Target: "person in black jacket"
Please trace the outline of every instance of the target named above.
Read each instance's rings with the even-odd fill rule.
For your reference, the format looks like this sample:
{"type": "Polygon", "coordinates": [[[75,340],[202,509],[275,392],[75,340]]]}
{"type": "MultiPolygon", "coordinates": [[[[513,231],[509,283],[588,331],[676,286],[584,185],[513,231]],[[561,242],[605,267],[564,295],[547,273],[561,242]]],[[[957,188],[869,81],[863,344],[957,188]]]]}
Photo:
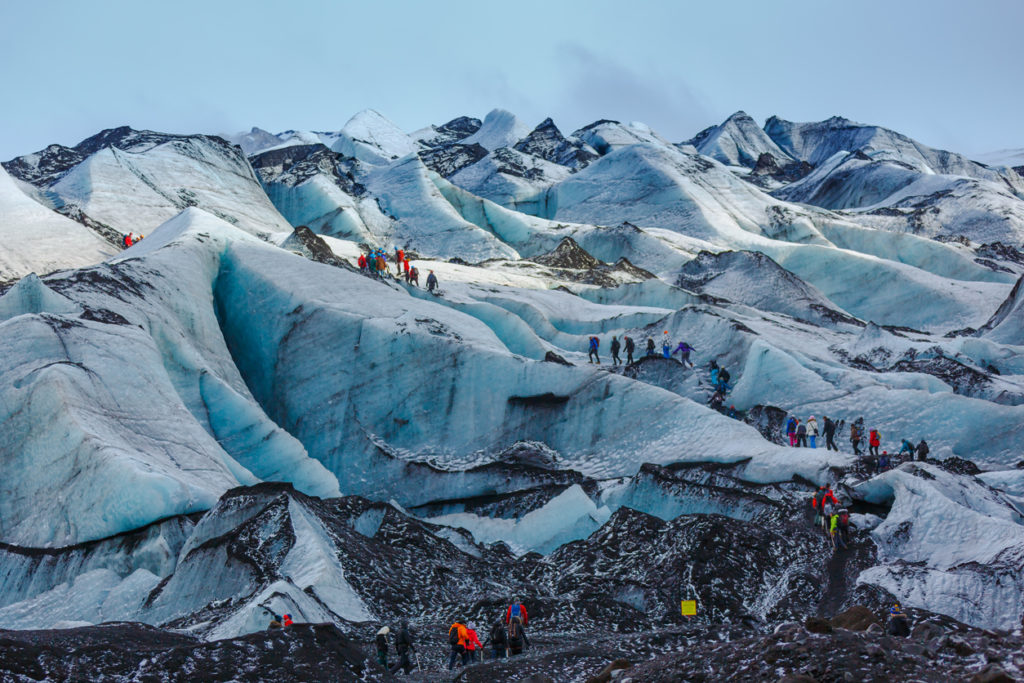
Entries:
{"type": "Polygon", "coordinates": [[[635,349],[635,344],[631,337],[625,336],[624,338],[625,350],[627,354],[627,364],[634,364],[633,353],[635,349]]]}
{"type": "Polygon", "coordinates": [[[826,450],[833,450],[838,452],[838,449],[834,442],[834,438],[836,430],[836,423],[827,416],[824,416],[824,435],[826,438],[826,450]]]}
{"type": "Polygon", "coordinates": [[[922,438],[920,442],[917,446],[917,461],[925,461],[929,452],[929,448],[925,440],[922,438]]]}
{"type": "Polygon", "coordinates": [[[618,355],[620,348],[620,343],[615,335],[613,337],[611,343],[611,350],[613,362],[613,365],[617,365],[622,363],[618,355]]]}
{"type": "Polygon", "coordinates": [[[408,621],[403,621],[401,625],[401,629],[395,641],[395,648],[400,660],[391,667],[391,673],[395,673],[401,667],[407,676],[412,670],[412,663],[408,652],[416,650],[413,644],[412,636],[409,628],[408,621]]]}
{"type": "Polygon", "coordinates": [[[498,659],[506,657],[508,648],[508,634],[505,625],[501,619],[495,622],[490,631],[488,642],[492,649],[493,658],[498,659]]]}

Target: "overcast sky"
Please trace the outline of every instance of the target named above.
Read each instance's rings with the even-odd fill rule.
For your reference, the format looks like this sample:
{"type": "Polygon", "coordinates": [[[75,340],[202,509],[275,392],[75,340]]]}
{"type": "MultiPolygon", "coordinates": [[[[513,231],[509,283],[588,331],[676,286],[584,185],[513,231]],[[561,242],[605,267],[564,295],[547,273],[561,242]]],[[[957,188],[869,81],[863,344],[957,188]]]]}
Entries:
{"type": "Polygon", "coordinates": [[[227,133],[258,126],[274,132],[289,129],[337,130],[357,111],[373,107],[407,131],[467,114],[482,118],[493,107],[510,109],[531,126],[550,116],[567,133],[598,118],[645,122],[670,139],[680,142],[742,108],[760,122],[771,115],[802,122],[836,115],[890,127],[930,145],[970,154],[1024,146],[1024,58],[1019,37],[1024,24],[1024,1],[788,0],[738,2],[518,0],[514,2],[397,0],[268,2],[221,0],[159,2],[107,0],[0,0],[0,86],[0,160],[31,152],[55,142],[72,145],[102,129],[122,125],[178,133],[227,133]]]}

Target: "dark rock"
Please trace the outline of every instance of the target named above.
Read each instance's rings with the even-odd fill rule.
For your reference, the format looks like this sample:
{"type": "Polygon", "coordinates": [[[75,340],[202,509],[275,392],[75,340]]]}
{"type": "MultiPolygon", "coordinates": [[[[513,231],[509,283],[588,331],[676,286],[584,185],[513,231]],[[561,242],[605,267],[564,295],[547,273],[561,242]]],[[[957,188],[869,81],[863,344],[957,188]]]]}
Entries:
{"type": "Polygon", "coordinates": [[[475,163],[487,156],[488,151],[476,142],[470,145],[456,144],[432,148],[419,152],[419,156],[424,165],[446,178],[475,163]]]}
{"type": "Polygon", "coordinates": [[[616,659],[603,668],[599,673],[587,679],[586,683],[609,683],[612,679],[613,672],[615,671],[628,669],[632,667],[632,663],[625,659],[616,659]]]}
{"type": "Polygon", "coordinates": [[[974,476],[981,473],[981,469],[972,461],[955,456],[952,456],[941,461],[935,461],[938,466],[946,470],[955,474],[974,476]]]}
{"type": "Polygon", "coordinates": [[[566,395],[556,395],[551,392],[547,392],[543,394],[527,396],[510,396],[507,400],[509,404],[529,406],[556,406],[568,402],[570,397],[566,395]]]}
{"type": "Polygon", "coordinates": [[[944,629],[936,623],[929,621],[924,621],[915,625],[911,633],[912,638],[919,641],[929,641],[944,634],[944,629]]]}
{"type": "Polygon", "coordinates": [[[565,237],[552,252],[533,257],[528,260],[544,265],[560,268],[579,270],[592,270],[603,263],[591,255],[570,237],[565,237]]]}
{"type": "Polygon", "coordinates": [[[566,139],[558,129],[551,118],[547,118],[525,138],[515,144],[514,149],[521,152],[542,158],[548,161],[577,170],[586,166],[599,156],[579,139],[566,139]]]}
{"type": "Polygon", "coordinates": [[[824,634],[832,633],[833,629],[831,623],[826,619],[819,617],[808,617],[806,620],[804,625],[806,630],[811,633],[824,634]]]}
{"type": "Polygon", "coordinates": [[[547,351],[544,358],[544,362],[550,362],[557,363],[569,366],[574,365],[568,361],[564,358],[556,353],[552,351],[547,351]]]}
{"type": "Polygon", "coordinates": [[[1005,672],[1003,668],[997,665],[991,664],[984,669],[973,676],[969,679],[969,683],[1015,683],[1015,679],[1005,672]]]}
{"type": "Polygon", "coordinates": [[[833,628],[843,628],[855,631],[866,631],[870,625],[879,623],[879,621],[873,612],[869,609],[861,605],[855,605],[844,612],[833,617],[830,621],[833,628]]]}
{"type": "Polygon", "coordinates": [[[949,647],[960,656],[966,656],[974,654],[975,650],[964,638],[955,635],[949,637],[946,642],[949,647]]]}

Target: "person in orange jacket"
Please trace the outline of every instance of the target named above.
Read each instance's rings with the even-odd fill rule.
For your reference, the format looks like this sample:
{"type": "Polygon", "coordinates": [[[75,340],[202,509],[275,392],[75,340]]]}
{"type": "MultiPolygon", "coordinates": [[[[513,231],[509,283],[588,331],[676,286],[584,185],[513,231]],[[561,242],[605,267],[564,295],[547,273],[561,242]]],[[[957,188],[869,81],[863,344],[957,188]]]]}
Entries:
{"type": "Polygon", "coordinates": [[[871,429],[869,435],[869,450],[871,454],[877,458],[879,456],[878,449],[880,446],[880,435],[876,429],[871,429]]]}
{"type": "Polygon", "coordinates": [[[466,644],[468,635],[466,626],[456,620],[451,626],[448,633],[448,637],[451,648],[451,652],[448,665],[448,670],[453,670],[457,663],[463,663],[464,654],[466,650],[466,644]]]}
{"type": "Polygon", "coordinates": [[[466,632],[466,636],[465,651],[463,655],[463,665],[467,665],[475,659],[476,651],[479,648],[482,652],[483,646],[479,640],[476,632],[471,625],[467,625],[466,632]]]}

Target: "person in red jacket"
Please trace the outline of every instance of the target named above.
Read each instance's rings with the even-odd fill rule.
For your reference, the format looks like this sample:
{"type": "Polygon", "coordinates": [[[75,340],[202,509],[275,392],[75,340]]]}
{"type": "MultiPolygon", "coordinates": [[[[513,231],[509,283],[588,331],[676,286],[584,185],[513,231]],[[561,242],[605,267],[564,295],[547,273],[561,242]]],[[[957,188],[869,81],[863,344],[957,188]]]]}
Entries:
{"type": "Polygon", "coordinates": [[[877,430],[872,429],[869,434],[869,450],[871,454],[876,457],[879,457],[878,449],[880,445],[880,436],[877,430]]]}
{"type": "Polygon", "coordinates": [[[506,625],[509,624],[511,619],[518,616],[523,626],[528,626],[528,617],[526,607],[517,599],[513,599],[506,611],[505,621],[506,625]]]}
{"type": "Polygon", "coordinates": [[[463,665],[467,665],[475,659],[476,651],[478,649],[482,650],[483,646],[479,640],[476,632],[471,625],[467,624],[466,629],[465,651],[463,654],[463,665]]]}
{"type": "Polygon", "coordinates": [[[357,262],[361,272],[365,272],[367,268],[367,260],[365,255],[360,254],[357,262]]]}

